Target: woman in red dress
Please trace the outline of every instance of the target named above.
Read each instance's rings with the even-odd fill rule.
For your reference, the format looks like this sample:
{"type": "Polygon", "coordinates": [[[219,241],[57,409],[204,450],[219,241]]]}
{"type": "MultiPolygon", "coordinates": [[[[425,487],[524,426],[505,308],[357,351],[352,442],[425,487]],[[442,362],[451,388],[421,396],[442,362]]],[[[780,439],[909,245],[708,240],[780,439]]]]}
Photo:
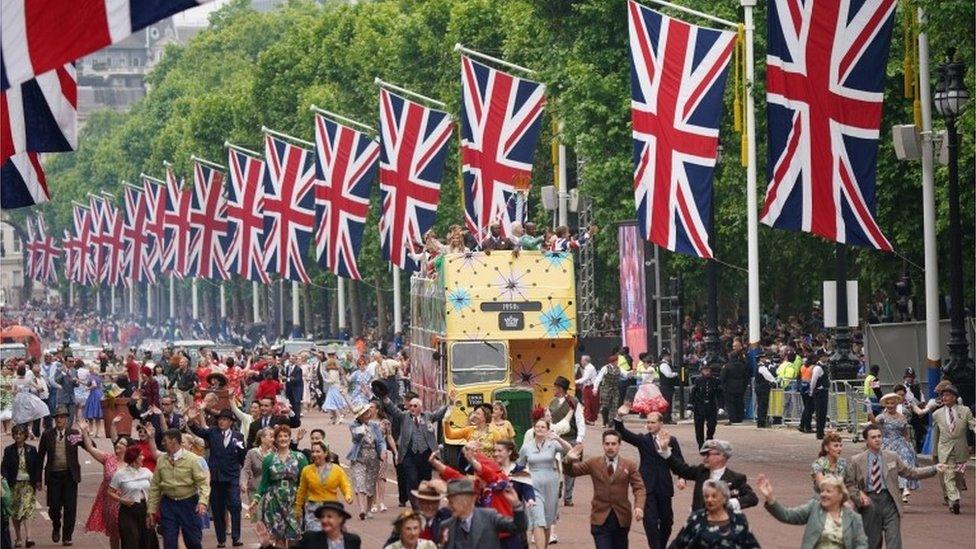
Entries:
{"type": "Polygon", "coordinates": [[[96,495],[88,518],[85,525],[85,532],[101,532],[107,534],[112,549],[119,549],[120,543],[118,524],[119,503],[108,496],[107,492],[111,479],[122,462],[126,451],[129,445],[128,437],[120,437],[114,444],[114,453],[101,451],[92,444],[87,422],[81,424],[82,440],[84,449],[97,461],[103,465],[103,478],[96,495]]]}

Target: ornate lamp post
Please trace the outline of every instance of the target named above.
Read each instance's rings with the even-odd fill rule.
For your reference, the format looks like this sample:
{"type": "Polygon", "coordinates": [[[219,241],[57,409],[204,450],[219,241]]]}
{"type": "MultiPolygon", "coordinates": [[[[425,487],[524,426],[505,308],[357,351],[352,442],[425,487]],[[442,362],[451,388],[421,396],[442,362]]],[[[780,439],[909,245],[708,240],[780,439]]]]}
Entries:
{"type": "MultiPolygon", "coordinates": [[[[703,341],[705,348],[704,362],[712,366],[714,373],[727,361],[722,348],[718,325],[718,296],[717,261],[713,258],[706,261],[707,302],[706,307],[706,328],[703,341]]],[[[713,183],[710,191],[711,195],[711,207],[708,222],[709,230],[709,244],[714,254],[716,250],[716,232],[714,224],[715,211],[716,207],[715,200],[715,187],[713,183]]],[[[721,165],[723,149],[719,144],[716,159],[716,166],[721,165]]]]}
{"type": "Polygon", "coordinates": [[[966,402],[973,402],[974,386],[974,376],[973,365],[969,358],[964,319],[962,232],[960,218],[960,203],[958,170],[959,138],[956,128],[956,119],[969,102],[969,94],[964,82],[965,65],[953,61],[954,50],[950,50],[946,62],[938,67],[938,80],[934,97],[934,105],[938,113],[946,119],[947,131],[950,262],[950,293],[951,305],[950,312],[949,359],[943,366],[943,374],[956,385],[966,402]]]}

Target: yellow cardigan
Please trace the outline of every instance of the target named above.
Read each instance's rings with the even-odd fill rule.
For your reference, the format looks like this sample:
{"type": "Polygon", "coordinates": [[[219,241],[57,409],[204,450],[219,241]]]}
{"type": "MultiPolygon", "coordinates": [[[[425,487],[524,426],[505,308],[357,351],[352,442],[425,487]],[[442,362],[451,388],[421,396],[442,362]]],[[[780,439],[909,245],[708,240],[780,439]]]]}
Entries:
{"type": "Polygon", "coordinates": [[[295,505],[296,512],[299,517],[303,516],[305,503],[309,501],[315,502],[338,501],[340,491],[347,502],[352,500],[353,492],[349,478],[343,468],[336,464],[332,464],[330,471],[323,484],[320,479],[316,464],[311,464],[302,469],[295,505]]]}

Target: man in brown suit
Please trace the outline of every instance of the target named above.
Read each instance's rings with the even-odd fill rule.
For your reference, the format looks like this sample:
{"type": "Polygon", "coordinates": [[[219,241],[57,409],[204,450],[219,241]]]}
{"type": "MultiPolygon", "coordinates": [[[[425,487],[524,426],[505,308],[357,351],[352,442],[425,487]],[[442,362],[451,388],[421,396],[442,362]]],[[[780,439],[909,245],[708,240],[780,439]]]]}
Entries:
{"type": "Polygon", "coordinates": [[[621,435],[616,431],[608,430],[603,432],[603,455],[580,461],[582,445],[575,446],[566,456],[565,473],[574,477],[589,475],[592,479],[594,490],[590,519],[591,523],[591,532],[597,549],[628,549],[628,534],[632,520],[640,522],[643,518],[643,512],[645,501],[645,488],[636,463],[619,456],[621,435]],[[634,492],[634,502],[632,506],[628,496],[628,486],[634,492]]]}
{"type": "Polygon", "coordinates": [[[54,413],[54,427],[45,431],[42,435],[38,447],[38,454],[40,465],[44,471],[44,483],[48,492],[47,501],[52,527],[52,540],[55,544],[62,540],[64,546],[72,546],[72,535],[75,526],[78,486],[81,480],[80,465],[78,459],[78,443],[82,440],[78,430],[68,428],[68,409],[62,405],[54,413]]]}
{"type": "Polygon", "coordinates": [[[916,480],[933,476],[946,470],[946,465],[942,463],[927,467],[912,467],[904,463],[897,453],[882,449],[883,433],[877,425],[870,425],[863,430],[863,437],[866,442],[866,451],[852,457],[845,475],[845,482],[850,492],[852,501],[862,516],[865,533],[868,539],[868,548],[880,547],[883,533],[886,549],[900,549],[900,517],[902,513],[901,501],[899,497],[898,476],[916,480]]]}

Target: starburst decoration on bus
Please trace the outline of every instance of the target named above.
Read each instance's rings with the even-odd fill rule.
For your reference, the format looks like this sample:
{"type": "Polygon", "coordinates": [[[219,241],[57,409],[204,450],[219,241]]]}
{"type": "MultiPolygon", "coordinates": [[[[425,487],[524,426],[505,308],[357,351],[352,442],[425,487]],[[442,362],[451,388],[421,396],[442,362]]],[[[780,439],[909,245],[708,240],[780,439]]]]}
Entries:
{"type": "Polygon", "coordinates": [[[548,263],[548,269],[558,268],[564,270],[563,265],[566,260],[571,255],[567,252],[553,252],[547,251],[542,254],[543,259],[548,263]]]}
{"type": "Polygon", "coordinates": [[[525,292],[528,286],[522,281],[528,273],[511,270],[508,275],[500,274],[497,282],[491,285],[499,289],[499,298],[510,301],[527,299],[525,292]]]}
{"type": "Polygon", "coordinates": [[[546,331],[546,336],[551,338],[558,337],[564,332],[569,333],[571,326],[571,322],[562,305],[556,305],[541,314],[540,319],[542,325],[546,331]]]}
{"type": "Polygon", "coordinates": [[[482,259],[483,253],[471,251],[465,251],[455,260],[460,263],[460,268],[465,269],[472,270],[477,267],[485,264],[484,260],[482,259]]]}
{"type": "Polygon", "coordinates": [[[538,359],[531,363],[527,362],[523,359],[519,358],[518,363],[513,369],[513,379],[514,385],[527,387],[531,387],[534,390],[540,390],[542,387],[540,374],[536,372],[535,367],[538,363],[538,359]]]}
{"type": "Polygon", "coordinates": [[[458,287],[447,294],[447,300],[454,312],[458,312],[468,308],[471,306],[472,301],[470,293],[465,288],[458,287]]]}

